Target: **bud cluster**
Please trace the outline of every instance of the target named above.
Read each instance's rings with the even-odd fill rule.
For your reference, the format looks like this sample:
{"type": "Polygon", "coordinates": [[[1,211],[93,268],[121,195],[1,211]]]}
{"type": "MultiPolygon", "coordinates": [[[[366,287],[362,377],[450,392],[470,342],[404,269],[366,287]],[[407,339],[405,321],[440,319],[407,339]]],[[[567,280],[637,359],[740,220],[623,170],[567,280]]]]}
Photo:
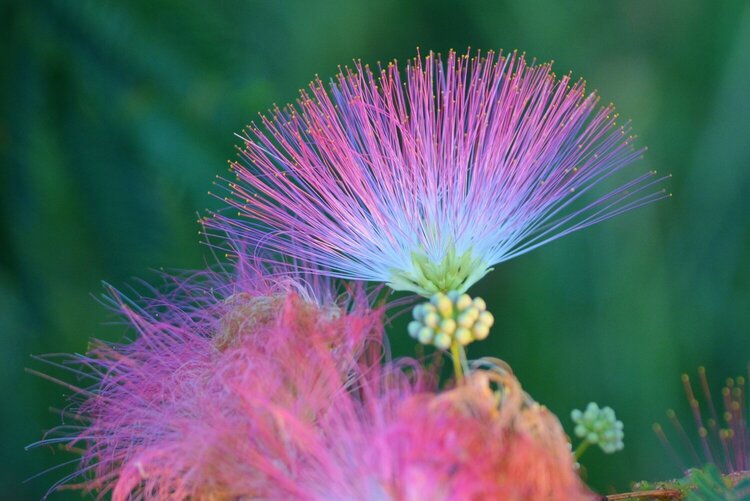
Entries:
{"type": "Polygon", "coordinates": [[[482,340],[486,338],[494,322],[494,317],[486,308],[486,304],[484,300],[478,297],[473,299],[467,294],[462,294],[456,291],[451,291],[447,293],[437,293],[432,296],[429,302],[418,304],[413,310],[413,321],[408,324],[409,335],[423,344],[431,344],[439,349],[448,350],[454,342],[464,346],[476,340],[482,340]]]}
{"type": "Polygon", "coordinates": [[[625,446],[623,442],[624,436],[623,425],[622,421],[617,420],[613,409],[609,407],[600,408],[596,403],[590,402],[584,411],[576,409],[572,411],[571,416],[575,424],[575,435],[592,444],[597,444],[606,454],[611,454],[620,450],[625,446]]]}

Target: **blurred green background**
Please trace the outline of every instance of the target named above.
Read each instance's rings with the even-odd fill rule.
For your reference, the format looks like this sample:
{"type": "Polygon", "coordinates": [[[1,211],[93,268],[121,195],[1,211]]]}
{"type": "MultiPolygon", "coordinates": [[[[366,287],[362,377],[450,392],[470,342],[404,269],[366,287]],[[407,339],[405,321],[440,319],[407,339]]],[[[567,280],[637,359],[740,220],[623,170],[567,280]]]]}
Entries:
{"type": "MultiPolygon", "coordinates": [[[[687,415],[678,376],[705,363],[713,382],[744,371],[750,356],[750,99],[750,5],[747,1],[699,0],[565,1],[556,0],[435,2],[394,0],[294,1],[27,1],[0,3],[2,82],[0,204],[0,375],[2,398],[0,491],[3,499],[37,499],[62,473],[51,473],[26,483],[22,480],[69,457],[52,449],[22,450],[59,420],[48,408],[62,405],[64,389],[23,372],[25,367],[43,369],[29,354],[84,351],[89,337],[120,339],[123,330],[102,325],[111,318],[94,300],[103,279],[119,287],[157,267],[201,267],[208,253],[199,243],[196,213],[217,203],[206,193],[216,173],[224,173],[237,139],[232,135],[274,102],[289,102],[316,72],[325,78],[356,56],[368,62],[413,56],[417,47],[446,52],[449,48],[520,49],[541,60],[555,59],[557,72],[583,76],[627,117],[649,151],[642,167],[673,172],[672,198],[568,237],[498,267],[476,287],[499,319],[490,339],[474,348],[471,355],[491,354],[509,361],[531,395],[555,411],[570,431],[569,411],[592,400],[613,406],[626,426],[626,449],[610,457],[595,450],[584,457],[590,483],[602,491],[627,488],[629,480],[661,478],[679,473],[650,430],[670,406],[687,415]]],[[[77,493],[60,493],[52,499],[78,498],[77,493]]]]}

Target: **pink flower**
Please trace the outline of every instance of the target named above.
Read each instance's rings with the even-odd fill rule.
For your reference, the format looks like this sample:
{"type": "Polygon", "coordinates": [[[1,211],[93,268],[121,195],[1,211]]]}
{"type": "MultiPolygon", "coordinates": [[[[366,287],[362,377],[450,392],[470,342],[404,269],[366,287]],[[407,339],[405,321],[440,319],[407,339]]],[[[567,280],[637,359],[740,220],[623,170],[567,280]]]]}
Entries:
{"type": "Polygon", "coordinates": [[[81,426],[72,436],[63,428],[64,440],[82,450],[84,487],[115,499],[295,499],[308,500],[363,499],[589,499],[589,493],[575,472],[569,444],[555,416],[529,399],[511,373],[477,369],[460,387],[439,393],[436,377],[414,360],[391,361],[383,344],[383,310],[370,308],[362,289],[351,289],[344,300],[316,302],[311,297],[334,297],[320,290],[311,293],[297,276],[275,274],[273,280],[246,267],[234,280],[221,281],[221,274],[205,273],[177,282],[171,293],[161,294],[140,306],[112,296],[137,334],[130,344],[100,344],[77,364],[96,381],[78,393],[81,401],[70,410],[81,418],[81,426]]]}
{"type": "Polygon", "coordinates": [[[422,392],[403,396],[393,405],[388,387],[381,387],[380,398],[388,404],[366,405],[365,419],[340,419],[335,410],[333,423],[322,422],[320,433],[326,436],[325,446],[318,451],[316,462],[333,465],[330,470],[311,470],[309,480],[304,473],[300,479],[311,499],[484,500],[488,499],[521,500],[535,499],[568,500],[594,499],[575,471],[569,444],[557,419],[545,408],[525,398],[518,381],[511,375],[479,370],[472,373],[466,384],[442,393],[422,392]],[[494,391],[490,385],[497,385],[500,390],[494,391]]]}
{"type": "Polygon", "coordinates": [[[644,152],[633,148],[629,123],[619,124],[613,106],[598,107],[599,98],[567,75],[557,79],[549,64],[529,65],[523,56],[488,54],[471,57],[450,51],[446,63],[431,53],[411,59],[402,75],[394,62],[374,72],[356,61],[354,70],[343,69],[327,89],[318,78],[296,103],[261,117],[262,128],[252,123],[244,135],[243,163],[232,164],[238,180],[228,184],[232,195],[226,198],[238,214],[216,214],[206,224],[278,252],[319,266],[332,277],[388,283],[393,289],[414,291],[427,297],[436,292],[465,291],[496,265],[564,235],[666,196],[654,171],[630,175],[629,166],[644,152]],[[587,198],[592,188],[607,185],[619,171],[627,171],[626,177],[597,197],[587,198]]]}
{"type": "Polygon", "coordinates": [[[267,454],[253,442],[254,428],[262,428],[276,406],[297,417],[316,415],[315,405],[328,406],[330,389],[343,390],[326,379],[342,384],[372,343],[377,348],[382,335],[381,310],[371,310],[370,300],[360,286],[339,295],[330,281],[298,274],[292,269],[269,269],[263,262],[242,258],[231,272],[199,272],[184,278],[164,277],[171,284],[163,293],[152,287],[153,297],[131,302],[114,291],[109,299],[136,333],[133,341],[120,344],[97,343],[87,356],[70,356],[63,362],[77,375],[93,382],[80,390],[66,414],[78,417],[79,426],[63,425],[42,443],[67,442],[71,448],[84,449],[80,473],[85,479],[85,487],[103,493],[112,492],[115,499],[125,499],[132,492],[153,498],[200,496],[204,492],[221,492],[227,475],[232,476],[231,488],[244,487],[245,469],[255,466],[255,478],[270,478],[259,460],[243,459],[242,453],[267,454]],[[226,472],[214,467],[223,456],[238,462],[226,472]]]}

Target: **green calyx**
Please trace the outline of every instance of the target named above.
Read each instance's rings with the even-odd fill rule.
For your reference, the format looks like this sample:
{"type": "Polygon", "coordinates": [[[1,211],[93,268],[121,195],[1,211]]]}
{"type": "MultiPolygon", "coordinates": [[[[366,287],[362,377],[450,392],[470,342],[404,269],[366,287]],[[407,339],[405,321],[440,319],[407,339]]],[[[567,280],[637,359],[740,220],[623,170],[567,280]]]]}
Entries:
{"type": "Polygon", "coordinates": [[[473,256],[470,249],[457,256],[455,246],[451,245],[441,262],[431,261],[424,252],[413,252],[411,256],[412,260],[411,267],[405,270],[393,270],[388,285],[395,290],[411,291],[426,297],[438,292],[456,291],[462,293],[479,280],[491,270],[484,261],[473,256]]]}

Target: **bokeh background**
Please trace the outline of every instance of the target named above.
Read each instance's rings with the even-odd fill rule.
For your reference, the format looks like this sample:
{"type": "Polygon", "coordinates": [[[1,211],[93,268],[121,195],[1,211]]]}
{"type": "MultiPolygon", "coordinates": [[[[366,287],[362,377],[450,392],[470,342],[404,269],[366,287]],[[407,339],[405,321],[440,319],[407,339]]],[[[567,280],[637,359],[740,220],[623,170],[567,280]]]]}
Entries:
{"type": "MultiPolygon", "coordinates": [[[[670,406],[687,416],[679,375],[704,363],[714,384],[746,370],[750,354],[750,99],[750,4],[743,0],[520,1],[472,0],[457,2],[387,0],[297,1],[88,1],[20,0],[0,3],[1,68],[0,175],[0,434],[0,489],[3,499],[38,499],[63,472],[52,472],[22,484],[23,480],[70,457],[52,448],[23,450],[60,419],[48,408],[62,405],[66,390],[24,372],[24,368],[45,369],[30,354],[85,351],[88,338],[120,339],[124,331],[105,325],[110,316],[95,300],[103,280],[120,287],[137,277],[154,278],[148,269],[201,267],[208,253],[199,242],[196,214],[218,203],[207,194],[216,173],[226,173],[226,159],[234,157],[235,132],[274,102],[287,103],[317,73],[326,78],[357,56],[369,62],[414,56],[416,47],[446,52],[449,48],[520,49],[541,60],[555,59],[557,72],[583,76],[627,117],[649,151],[642,167],[673,172],[673,198],[564,238],[499,267],[476,287],[499,319],[490,340],[473,347],[471,355],[493,354],[510,362],[529,392],[556,412],[570,431],[569,411],[592,400],[613,406],[626,425],[626,450],[611,457],[594,450],[584,457],[590,483],[599,490],[626,489],[630,480],[662,478],[680,473],[650,430],[670,406]]],[[[409,353],[402,331],[392,335],[398,352],[409,353]]],[[[54,493],[53,499],[79,498],[80,493],[54,493]]]]}

